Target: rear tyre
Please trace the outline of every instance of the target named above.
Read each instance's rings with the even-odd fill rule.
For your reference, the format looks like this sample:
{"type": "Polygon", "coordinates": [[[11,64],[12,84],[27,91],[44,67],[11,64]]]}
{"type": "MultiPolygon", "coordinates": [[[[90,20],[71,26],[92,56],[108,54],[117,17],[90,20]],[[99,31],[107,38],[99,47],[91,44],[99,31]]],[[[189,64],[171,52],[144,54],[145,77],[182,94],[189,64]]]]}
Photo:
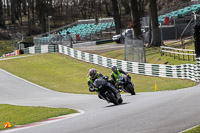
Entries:
{"type": "Polygon", "coordinates": [[[127,92],[131,93],[131,95],[135,95],[134,87],[130,84],[129,83],[126,87],[127,92]]]}

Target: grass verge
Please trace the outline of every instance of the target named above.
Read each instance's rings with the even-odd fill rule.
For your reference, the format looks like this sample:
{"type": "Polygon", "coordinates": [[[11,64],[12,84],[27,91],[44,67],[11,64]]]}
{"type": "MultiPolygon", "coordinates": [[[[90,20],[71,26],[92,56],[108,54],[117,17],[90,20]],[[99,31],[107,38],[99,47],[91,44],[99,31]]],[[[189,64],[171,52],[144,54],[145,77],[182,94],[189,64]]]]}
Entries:
{"type": "Polygon", "coordinates": [[[2,41],[1,39],[0,44],[0,56],[2,56],[2,55],[7,53],[12,52],[11,41],[5,40],[2,41]]]}
{"type": "Polygon", "coordinates": [[[23,125],[32,123],[48,119],[49,118],[56,117],[58,116],[65,115],[73,113],[77,113],[77,111],[71,109],[61,108],[56,108],[42,107],[38,107],[18,106],[5,104],[1,104],[0,107],[0,130],[6,129],[4,127],[4,123],[9,121],[11,123],[12,127],[15,127],[17,125],[23,125]]]}
{"type": "Polygon", "coordinates": [[[200,125],[196,127],[182,133],[200,133],[200,125]]]}
{"type": "MultiPolygon", "coordinates": [[[[55,91],[57,91],[70,93],[95,94],[88,91],[86,76],[90,68],[96,68],[100,72],[105,75],[111,76],[111,69],[88,63],[82,62],[62,54],[55,53],[53,54],[40,54],[36,56],[32,56],[24,58],[12,59],[13,60],[0,61],[0,68],[4,69],[18,76],[37,84],[55,91]]],[[[187,80],[167,78],[154,77],[132,74],[130,74],[135,85],[136,92],[151,92],[155,90],[155,82],[157,85],[159,91],[164,90],[172,90],[189,87],[196,85],[194,82],[187,80]]]]}

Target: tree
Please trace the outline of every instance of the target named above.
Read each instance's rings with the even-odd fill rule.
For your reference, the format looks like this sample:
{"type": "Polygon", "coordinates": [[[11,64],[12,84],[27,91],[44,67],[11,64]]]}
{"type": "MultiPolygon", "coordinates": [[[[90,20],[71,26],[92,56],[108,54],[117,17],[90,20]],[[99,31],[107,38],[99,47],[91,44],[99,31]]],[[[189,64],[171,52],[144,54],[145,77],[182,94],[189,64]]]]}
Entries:
{"type": "Polygon", "coordinates": [[[125,14],[129,14],[130,12],[129,0],[121,0],[123,7],[124,5],[125,10],[125,14]]]}
{"type": "Polygon", "coordinates": [[[156,0],[150,0],[150,8],[149,6],[150,14],[150,26],[149,24],[150,30],[151,32],[149,33],[151,38],[150,38],[149,42],[148,47],[155,46],[161,46],[161,37],[158,21],[157,6],[156,0]]]}
{"type": "Polygon", "coordinates": [[[110,9],[110,4],[108,4],[107,0],[104,0],[103,3],[105,7],[107,15],[107,16],[111,16],[112,14],[109,9],[110,9]]]}
{"type": "Polygon", "coordinates": [[[121,19],[119,14],[118,1],[116,0],[111,0],[114,14],[113,18],[114,17],[116,32],[116,34],[120,34],[121,24],[121,19]]]}
{"type": "Polygon", "coordinates": [[[3,18],[3,4],[2,0],[0,2],[0,27],[6,28],[5,27],[5,22],[3,18]]]}
{"type": "Polygon", "coordinates": [[[7,16],[10,16],[10,11],[9,0],[6,0],[7,10],[7,16]]]}
{"type": "Polygon", "coordinates": [[[131,0],[131,8],[132,14],[133,26],[134,34],[135,38],[141,38],[142,37],[141,30],[140,18],[140,14],[138,8],[138,1],[136,0],[131,0]]]}
{"type": "Polygon", "coordinates": [[[14,24],[15,24],[16,19],[16,15],[15,17],[16,13],[16,1],[15,0],[11,0],[11,23],[14,24]]]}
{"type": "Polygon", "coordinates": [[[46,21],[47,15],[46,14],[47,12],[46,8],[47,4],[45,0],[36,0],[36,6],[37,14],[39,19],[42,32],[42,33],[46,32],[46,21]]]}

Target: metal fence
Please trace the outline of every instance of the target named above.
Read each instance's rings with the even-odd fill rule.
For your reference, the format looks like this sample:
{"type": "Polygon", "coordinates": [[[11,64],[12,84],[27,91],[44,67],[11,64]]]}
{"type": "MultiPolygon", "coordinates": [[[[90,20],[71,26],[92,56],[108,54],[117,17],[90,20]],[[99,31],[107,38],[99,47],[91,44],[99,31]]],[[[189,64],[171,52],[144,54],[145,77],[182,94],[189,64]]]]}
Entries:
{"type": "Polygon", "coordinates": [[[125,60],[128,61],[137,62],[144,63],[146,62],[145,55],[145,51],[144,40],[140,40],[131,38],[130,37],[126,37],[125,40],[125,60]]]}
{"type": "Polygon", "coordinates": [[[57,34],[52,34],[46,37],[34,37],[33,40],[33,44],[34,42],[35,46],[46,45],[55,45],[57,44],[66,46],[71,47],[71,45],[76,45],[78,43],[90,42],[93,41],[104,40],[108,38],[108,39],[112,38],[113,33],[105,33],[103,34],[89,34],[83,37],[83,36],[76,34],[63,35],[57,34]]]}

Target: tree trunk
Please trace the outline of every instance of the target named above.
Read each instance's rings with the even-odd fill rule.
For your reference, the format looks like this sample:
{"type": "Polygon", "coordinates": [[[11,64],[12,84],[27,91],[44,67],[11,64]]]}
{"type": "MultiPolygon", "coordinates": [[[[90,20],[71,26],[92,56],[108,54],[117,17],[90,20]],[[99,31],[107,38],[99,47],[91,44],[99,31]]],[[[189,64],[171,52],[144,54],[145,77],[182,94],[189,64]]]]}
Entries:
{"type": "Polygon", "coordinates": [[[15,11],[16,7],[16,1],[15,0],[11,0],[11,23],[14,24],[15,24],[16,17],[15,15],[16,9],[15,11]]]}
{"type": "Polygon", "coordinates": [[[37,13],[40,23],[42,33],[45,33],[46,31],[46,14],[44,13],[48,12],[46,10],[46,2],[45,1],[37,0],[36,1],[36,7],[37,13]]]}
{"type": "Polygon", "coordinates": [[[26,12],[27,8],[26,10],[27,6],[25,5],[27,5],[26,0],[22,0],[23,10],[23,14],[26,15],[28,14],[26,13],[27,11],[26,12]]]}
{"type": "Polygon", "coordinates": [[[112,14],[109,9],[110,9],[109,6],[108,2],[106,1],[108,0],[104,0],[104,2],[103,2],[105,6],[106,10],[107,16],[111,16],[112,14]]]}
{"type": "Polygon", "coordinates": [[[141,30],[140,17],[140,13],[138,9],[138,4],[137,0],[131,0],[131,8],[132,14],[133,26],[134,34],[135,38],[142,38],[141,30]]]}
{"type": "Polygon", "coordinates": [[[130,12],[129,0],[122,0],[122,5],[124,6],[125,10],[125,14],[129,14],[130,12]]]}
{"type": "Polygon", "coordinates": [[[10,5],[9,7],[10,3],[9,5],[9,0],[6,1],[7,9],[7,16],[10,16],[10,5]]]}
{"type": "Polygon", "coordinates": [[[3,18],[3,3],[4,2],[0,1],[0,27],[6,28],[5,27],[5,20],[3,18]]]}
{"type": "Polygon", "coordinates": [[[31,0],[28,0],[28,9],[27,7],[28,13],[28,35],[29,35],[33,34],[31,32],[31,27],[30,29],[31,25],[30,20],[31,22],[30,17],[30,11],[31,7],[30,9],[31,4],[31,0]]]}
{"type": "Polygon", "coordinates": [[[150,11],[150,17],[151,23],[150,27],[151,25],[151,30],[150,35],[151,33],[151,39],[149,43],[148,47],[155,46],[161,46],[161,36],[158,22],[157,7],[157,5],[156,0],[150,0],[150,9],[149,7],[150,11]]]}
{"type": "Polygon", "coordinates": [[[35,8],[34,3],[35,5],[35,0],[31,0],[31,6],[32,18],[32,24],[34,24],[35,15],[34,12],[35,8]]]}
{"type": "Polygon", "coordinates": [[[116,34],[120,34],[121,24],[121,19],[119,13],[118,4],[117,0],[111,0],[113,8],[114,15],[114,19],[116,31],[116,34]]]}

